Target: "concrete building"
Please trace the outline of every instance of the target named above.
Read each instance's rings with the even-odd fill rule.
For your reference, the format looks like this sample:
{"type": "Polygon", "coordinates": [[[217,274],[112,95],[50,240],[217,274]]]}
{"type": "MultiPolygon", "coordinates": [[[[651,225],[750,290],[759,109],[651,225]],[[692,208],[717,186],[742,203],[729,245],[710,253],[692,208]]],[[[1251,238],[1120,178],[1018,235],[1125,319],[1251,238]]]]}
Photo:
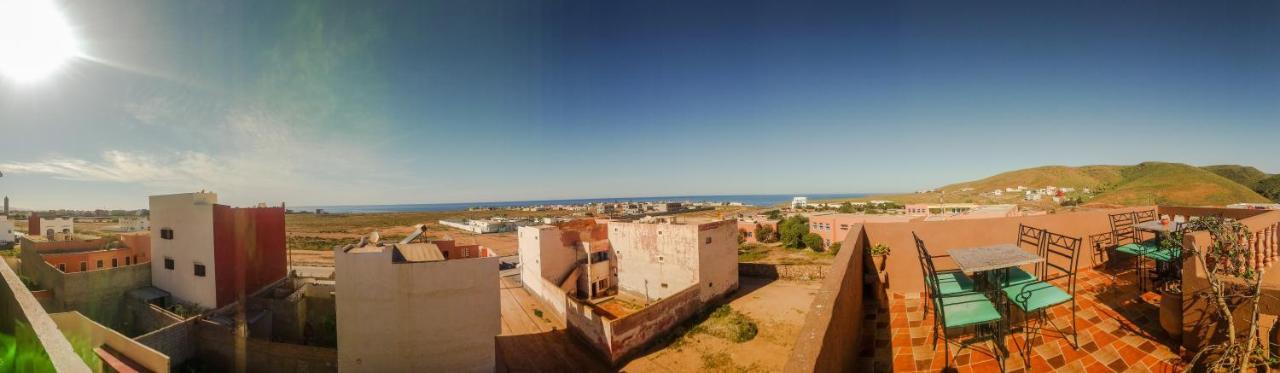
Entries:
{"type": "Polygon", "coordinates": [[[1235,204],[1227,205],[1227,208],[1238,209],[1268,210],[1280,210],[1280,204],[1273,204],[1251,203],[1239,203],[1235,204]]]}
{"type": "Polygon", "coordinates": [[[853,225],[873,223],[896,223],[912,221],[920,218],[916,216],[900,215],[876,215],[841,213],[823,213],[809,215],[810,232],[818,234],[822,238],[825,247],[830,247],[833,242],[841,242],[853,225]]]}
{"type": "Polygon", "coordinates": [[[14,233],[14,226],[13,222],[9,220],[7,215],[0,215],[0,245],[10,244],[11,243],[16,242],[16,236],[14,233]]]}
{"type": "Polygon", "coordinates": [[[698,224],[667,223],[661,219],[648,219],[642,222],[579,220],[560,224],[519,228],[518,236],[524,289],[550,306],[556,317],[564,318],[570,332],[586,341],[612,363],[617,363],[703,308],[738,288],[736,222],[729,220],[698,224]]]}
{"type": "Polygon", "coordinates": [[[808,200],[807,197],[799,196],[793,198],[791,205],[794,208],[796,208],[804,206],[808,204],[808,200]]]}
{"type": "Polygon", "coordinates": [[[120,235],[116,238],[103,238],[91,240],[45,241],[41,236],[28,236],[21,238],[21,274],[42,289],[38,298],[48,312],[77,311],[104,325],[122,330],[130,330],[129,317],[125,309],[125,294],[131,290],[149,286],[151,282],[150,261],[150,239],[145,233],[120,235]]]}
{"type": "Polygon", "coordinates": [[[206,308],[219,308],[286,278],[287,256],[285,250],[284,207],[234,208],[217,203],[217,195],[210,192],[181,194],[150,196],[151,223],[155,229],[151,236],[153,255],[156,259],[152,261],[152,278],[154,286],[169,292],[176,298],[206,308]]]}
{"type": "Polygon", "coordinates": [[[150,229],[150,222],[148,218],[144,216],[126,216],[117,218],[117,226],[119,231],[126,232],[133,232],[146,231],[150,229]]]}
{"type": "Polygon", "coordinates": [[[766,226],[770,228],[775,232],[777,231],[779,221],[777,220],[746,218],[748,219],[739,219],[737,222],[737,226],[739,233],[747,243],[759,243],[761,239],[760,237],[756,237],[756,230],[762,226],[766,226]]]}
{"type": "Polygon", "coordinates": [[[945,215],[951,215],[965,213],[980,206],[976,204],[962,203],[953,203],[949,204],[910,204],[905,206],[907,215],[918,216],[945,215]]]}
{"type": "Polygon", "coordinates": [[[65,241],[74,239],[74,220],[68,217],[44,218],[33,212],[28,218],[28,235],[34,235],[43,236],[50,241],[65,241]]]}
{"type": "Polygon", "coordinates": [[[496,366],[496,336],[501,332],[498,257],[488,248],[476,246],[456,246],[451,242],[412,242],[413,237],[398,243],[367,242],[335,248],[336,283],[335,287],[338,346],[338,369],[345,372],[492,372],[496,366]]]}
{"type": "Polygon", "coordinates": [[[518,225],[515,221],[496,219],[478,219],[476,220],[438,220],[439,224],[449,227],[468,231],[479,234],[507,232],[514,231],[518,225]]]}
{"type": "Polygon", "coordinates": [[[146,234],[126,234],[114,239],[105,239],[45,242],[40,242],[38,236],[24,239],[23,246],[24,261],[28,254],[37,256],[29,258],[40,260],[64,273],[73,273],[108,269],[151,262],[151,240],[146,234]]]}

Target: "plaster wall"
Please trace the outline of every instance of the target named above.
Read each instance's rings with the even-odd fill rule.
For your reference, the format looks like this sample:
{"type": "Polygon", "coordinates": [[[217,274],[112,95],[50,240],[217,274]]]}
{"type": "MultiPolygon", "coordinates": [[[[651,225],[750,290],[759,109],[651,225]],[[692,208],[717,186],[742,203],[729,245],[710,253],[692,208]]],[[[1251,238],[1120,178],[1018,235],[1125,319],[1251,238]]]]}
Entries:
{"type": "Polygon", "coordinates": [[[489,372],[495,369],[495,336],[500,333],[498,256],[414,263],[393,263],[389,246],[380,250],[365,252],[335,250],[337,275],[336,296],[339,369],[349,372],[424,371],[489,372]]]}
{"type": "MultiPolygon", "coordinates": [[[[618,270],[618,287],[620,292],[625,292],[651,303],[663,299],[698,283],[700,250],[703,244],[697,225],[634,223],[614,223],[609,224],[609,241],[613,248],[618,270]]],[[[730,237],[731,242],[737,242],[730,237]]]]}
{"type": "Polygon", "coordinates": [[[722,221],[698,225],[699,264],[698,287],[700,291],[700,300],[704,303],[709,303],[713,300],[737,289],[739,275],[738,270],[736,233],[736,224],[732,221],[722,221]]]}
{"type": "Polygon", "coordinates": [[[170,364],[169,357],[164,354],[91,320],[76,311],[51,314],[50,316],[64,335],[81,347],[88,346],[90,349],[105,345],[120,356],[124,356],[139,366],[152,372],[161,373],[169,372],[170,364]]]}
{"type": "Polygon", "coordinates": [[[216,193],[188,193],[182,194],[151,196],[149,204],[152,225],[155,231],[151,236],[153,259],[151,263],[153,285],[170,293],[176,298],[207,308],[216,308],[218,304],[216,282],[214,276],[217,272],[214,245],[214,219],[213,208],[217,201],[216,193]],[[194,275],[194,266],[197,262],[203,264],[206,270],[204,278],[194,275]],[[173,229],[173,239],[164,239],[160,233],[163,229],[173,229]],[[166,257],[174,260],[174,269],[165,269],[164,264],[166,257]]]}
{"type": "Polygon", "coordinates": [[[8,220],[7,216],[0,215],[0,243],[8,243],[15,242],[15,236],[13,231],[14,227],[13,221],[8,220]]]}

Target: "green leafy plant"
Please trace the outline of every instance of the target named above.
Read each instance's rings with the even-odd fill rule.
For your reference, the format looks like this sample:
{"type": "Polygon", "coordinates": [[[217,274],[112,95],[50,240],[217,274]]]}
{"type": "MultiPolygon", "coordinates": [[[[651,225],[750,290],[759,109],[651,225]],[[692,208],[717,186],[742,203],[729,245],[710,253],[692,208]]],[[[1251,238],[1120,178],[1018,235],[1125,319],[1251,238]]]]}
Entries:
{"type": "Polygon", "coordinates": [[[874,244],[868,251],[871,256],[885,256],[889,255],[890,251],[890,247],[886,245],[882,244],[874,244]]]}
{"type": "Polygon", "coordinates": [[[815,251],[821,251],[825,250],[823,238],[819,235],[815,233],[808,233],[804,235],[802,240],[805,247],[815,251]]]}
{"type": "Polygon", "coordinates": [[[780,240],[786,248],[804,248],[803,238],[809,233],[809,222],[807,218],[796,215],[788,218],[779,223],[779,228],[778,228],[780,240]]]}
{"type": "Polygon", "coordinates": [[[1212,239],[1203,249],[1188,247],[1183,248],[1183,256],[1191,255],[1200,267],[1205,268],[1209,287],[1205,290],[1189,295],[1206,299],[1216,310],[1218,318],[1226,324],[1224,328],[1227,339],[1224,343],[1207,346],[1196,353],[1189,362],[1186,371],[1191,371],[1202,359],[1211,358],[1206,364],[1207,371],[1218,372],[1245,372],[1277,362],[1274,357],[1266,355],[1259,344],[1260,334],[1258,324],[1263,273],[1265,269],[1260,270],[1249,264],[1254,259],[1247,238],[1251,236],[1250,229],[1236,220],[1210,217],[1189,221],[1186,228],[1188,232],[1207,231],[1212,239]],[[1232,305],[1253,308],[1247,321],[1249,327],[1243,336],[1237,330],[1232,305]]]}

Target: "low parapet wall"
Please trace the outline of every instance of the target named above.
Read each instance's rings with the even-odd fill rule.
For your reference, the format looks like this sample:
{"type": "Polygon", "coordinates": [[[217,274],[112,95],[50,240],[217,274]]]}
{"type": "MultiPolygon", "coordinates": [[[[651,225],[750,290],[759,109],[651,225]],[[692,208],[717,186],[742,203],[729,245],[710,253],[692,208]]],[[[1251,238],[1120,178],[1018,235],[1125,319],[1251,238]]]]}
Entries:
{"type": "Polygon", "coordinates": [[[611,319],[596,311],[594,306],[570,297],[567,298],[566,322],[570,331],[604,356],[606,360],[615,366],[641,351],[659,336],[672,332],[675,326],[697,313],[704,305],[699,296],[699,286],[692,286],[637,311],[617,319],[611,319]]]}
{"type": "MultiPolygon", "coordinates": [[[[258,339],[236,337],[230,329],[206,320],[200,320],[194,324],[194,335],[196,342],[196,355],[206,362],[225,362],[232,363],[243,357],[244,371],[251,373],[299,372],[316,373],[337,372],[337,349],[302,345],[272,342],[258,339]]],[[[238,367],[229,366],[220,368],[235,372],[238,367]]]]}
{"type": "Polygon", "coordinates": [[[11,339],[13,346],[11,352],[16,357],[14,362],[4,362],[7,367],[10,363],[15,371],[24,371],[90,372],[90,369],[76,353],[71,344],[61,332],[58,327],[23,283],[18,275],[7,266],[0,266],[0,275],[5,285],[0,292],[0,338],[11,339]]]}
{"type": "Polygon", "coordinates": [[[842,244],[842,249],[837,255],[830,272],[811,304],[804,323],[784,371],[794,373],[851,371],[863,343],[862,324],[864,316],[863,289],[867,239],[863,225],[854,225],[842,244]]]}

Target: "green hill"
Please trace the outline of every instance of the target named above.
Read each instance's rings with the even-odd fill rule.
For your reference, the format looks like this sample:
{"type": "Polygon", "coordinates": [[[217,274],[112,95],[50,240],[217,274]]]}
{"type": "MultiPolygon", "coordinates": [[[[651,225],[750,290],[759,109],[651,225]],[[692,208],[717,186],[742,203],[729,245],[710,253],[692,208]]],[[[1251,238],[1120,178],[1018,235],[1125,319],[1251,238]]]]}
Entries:
{"type": "Polygon", "coordinates": [[[1236,166],[1214,166],[1202,168],[1178,163],[1148,162],[1132,166],[1111,166],[1107,165],[1075,167],[1063,166],[1046,166],[1007,172],[979,180],[954,184],[939,188],[937,192],[896,195],[875,196],[862,199],[885,199],[905,203],[1014,203],[1052,208],[1055,204],[1048,198],[1035,202],[1023,201],[1022,193],[1004,193],[999,197],[988,192],[1021,186],[1034,189],[1050,186],[1076,188],[1075,192],[1068,194],[1068,198],[1082,197],[1087,203],[1122,205],[1152,205],[1215,206],[1243,202],[1267,202],[1267,199],[1239,180],[1257,185],[1265,174],[1252,167],[1236,166]],[[1082,194],[1085,187],[1093,191],[1092,195],[1082,194]]]}
{"type": "Polygon", "coordinates": [[[1153,204],[1198,206],[1207,205],[1224,205],[1241,202],[1267,202],[1267,199],[1246,186],[1204,169],[1183,164],[1171,163],[1148,162],[1123,169],[1123,181],[1104,191],[1090,202],[1126,205],[1153,204]]]}
{"type": "Polygon", "coordinates": [[[1266,179],[1271,176],[1253,167],[1237,165],[1216,165],[1212,166],[1201,167],[1218,175],[1236,182],[1252,189],[1256,190],[1262,180],[1266,179]]]}

